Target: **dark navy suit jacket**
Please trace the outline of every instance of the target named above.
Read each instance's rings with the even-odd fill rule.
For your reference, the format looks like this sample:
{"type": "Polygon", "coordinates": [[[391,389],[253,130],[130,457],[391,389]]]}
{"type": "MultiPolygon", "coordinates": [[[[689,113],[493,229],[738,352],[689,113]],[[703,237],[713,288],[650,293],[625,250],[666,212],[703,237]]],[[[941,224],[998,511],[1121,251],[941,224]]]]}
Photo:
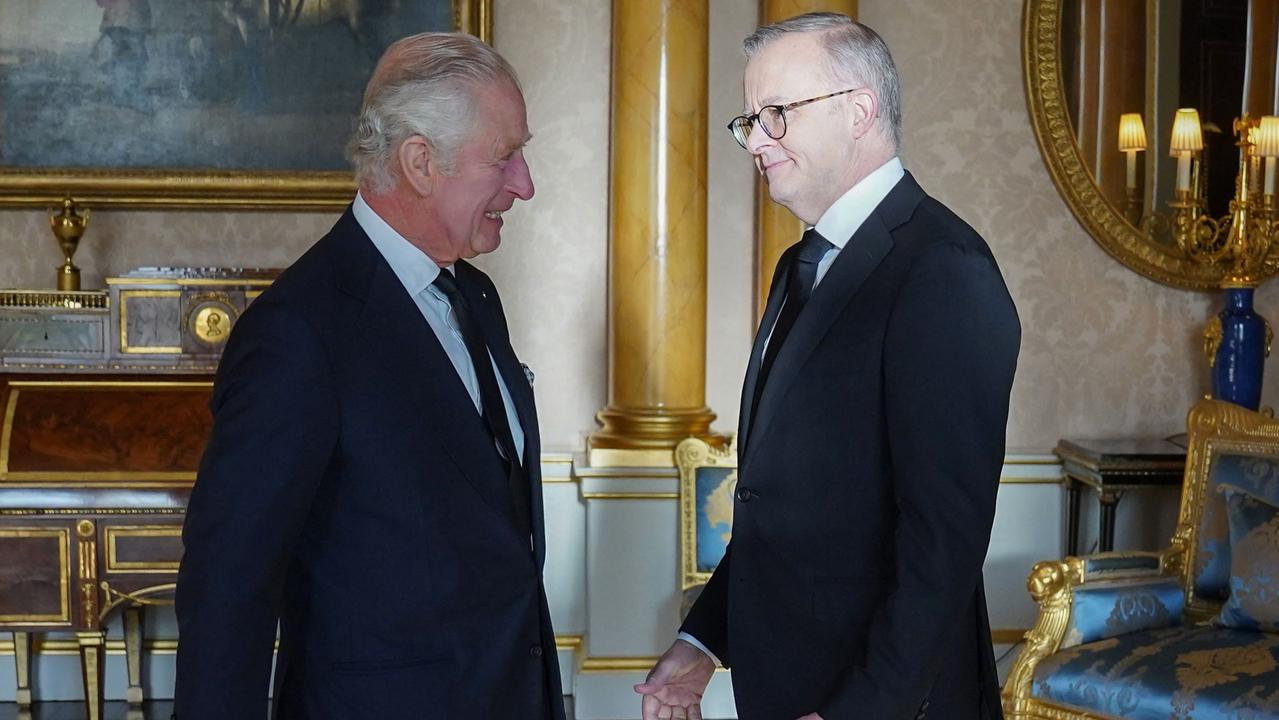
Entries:
{"type": "Polygon", "coordinates": [[[497,292],[488,277],[464,261],[455,267],[464,288],[477,288],[469,300],[523,425],[533,513],[533,541],[517,529],[508,481],[490,434],[437,338],[396,276],[348,210],[332,230],[254,301],[234,328],[219,368],[211,404],[215,422],[188,508],[177,597],[180,637],[175,714],[181,720],[245,720],[264,716],[277,622],[280,629],[273,716],[282,720],[484,719],[564,718],[555,645],[541,574],[544,555],[538,428],[532,391],[513,351],[497,292]]]}
{"type": "Polygon", "coordinates": [[[739,476],[731,544],[682,627],[731,667],[739,717],[745,720],[789,720],[816,711],[826,720],[990,719],[1002,717],[981,577],[1002,463],[1009,398],[1020,341],[1018,318],[994,258],[978,234],[930,196],[907,173],[857,230],[816,289],[780,348],[753,417],[751,408],[763,345],[782,304],[793,247],[780,259],[748,369],[739,432],[739,476]]]}

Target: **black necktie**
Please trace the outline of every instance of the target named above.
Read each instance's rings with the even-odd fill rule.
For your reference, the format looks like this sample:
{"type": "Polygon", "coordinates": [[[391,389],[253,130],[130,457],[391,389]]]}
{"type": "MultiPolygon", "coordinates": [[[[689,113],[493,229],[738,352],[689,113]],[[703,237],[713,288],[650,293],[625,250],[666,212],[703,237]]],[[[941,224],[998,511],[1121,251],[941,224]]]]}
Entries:
{"type": "Polygon", "coordinates": [[[771,332],[757,378],[751,412],[752,423],[760,402],[765,384],[772,366],[796,320],[811,295],[819,264],[824,254],[834,246],[811,227],[804,233],[787,273],[787,288],[783,306],[771,332]]]}
{"type": "Polygon", "coordinates": [[[515,445],[498,383],[483,336],[464,296],[459,289],[457,280],[448,270],[442,270],[433,284],[445,294],[460,328],[467,351],[475,370],[480,392],[482,416],[500,453],[502,462],[507,471],[509,487],[519,529],[526,534],[531,530],[530,488],[515,445]]]}

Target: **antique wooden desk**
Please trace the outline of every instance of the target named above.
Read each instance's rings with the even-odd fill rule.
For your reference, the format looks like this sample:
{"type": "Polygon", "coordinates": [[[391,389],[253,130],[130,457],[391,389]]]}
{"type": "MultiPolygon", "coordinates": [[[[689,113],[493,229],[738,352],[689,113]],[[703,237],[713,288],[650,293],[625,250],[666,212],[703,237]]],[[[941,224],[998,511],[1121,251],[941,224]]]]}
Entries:
{"type": "Polygon", "coordinates": [[[1061,439],[1054,451],[1062,461],[1064,473],[1068,486],[1067,533],[1067,555],[1078,555],[1081,492],[1085,486],[1097,492],[1100,510],[1098,552],[1114,550],[1115,509],[1127,491],[1166,486],[1180,486],[1183,479],[1186,452],[1184,446],[1165,439],[1099,439],[1079,440],[1061,439]]]}
{"type": "Polygon", "coordinates": [[[106,622],[116,612],[124,613],[129,703],[141,704],[142,608],[171,601],[182,551],[181,532],[184,511],[212,422],[207,406],[219,352],[238,316],[271,280],[266,271],[149,268],[108,280],[109,290],[77,292],[0,291],[0,538],[0,630],[13,631],[19,709],[32,703],[31,674],[32,632],[66,631],[75,633],[80,649],[89,720],[101,720],[106,622]]]}

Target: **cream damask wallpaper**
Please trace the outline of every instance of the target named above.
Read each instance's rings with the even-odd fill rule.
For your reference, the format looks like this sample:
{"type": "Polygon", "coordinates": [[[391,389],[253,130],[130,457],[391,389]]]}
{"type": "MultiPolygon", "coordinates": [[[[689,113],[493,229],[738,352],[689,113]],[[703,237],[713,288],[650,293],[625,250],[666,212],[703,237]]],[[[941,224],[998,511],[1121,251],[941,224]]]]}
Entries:
{"type": "MultiPolygon", "coordinates": [[[[886,36],[903,77],[906,146],[903,159],[927,190],[957,211],[989,239],[1022,315],[1023,345],[1009,428],[1009,446],[1047,451],[1060,436],[1155,435],[1178,432],[1191,401],[1207,390],[1207,369],[1200,351],[1199,330],[1218,302],[1213,296],[1174,290],[1145,280],[1111,260],[1079,227],[1050,182],[1027,119],[1020,65],[1020,0],[942,3],[925,0],[861,0],[862,19],[886,36]]],[[[538,195],[509,215],[503,250],[481,262],[501,287],[517,350],[535,371],[546,448],[578,451],[606,397],[606,321],[609,5],[605,0],[496,0],[495,44],[521,72],[534,137],[528,152],[538,195]]],[[[753,206],[750,165],[737,153],[721,127],[740,108],[740,37],[752,28],[756,0],[712,0],[711,56],[709,298],[707,396],[724,430],[735,426],[737,397],[750,339],[750,231],[753,206]]],[[[333,214],[293,213],[99,212],[77,257],[87,287],[100,286],[102,276],[154,264],[284,266],[331,226],[333,214]]],[[[59,258],[42,211],[0,211],[0,287],[50,287],[59,258]]],[[[1258,293],[1258,310],[1279,323],[1279,291],[1267,286],[1258,293]]],[[[1278,398],[1273,366],[1263,402],[1273,406],[1278,398]]]]}

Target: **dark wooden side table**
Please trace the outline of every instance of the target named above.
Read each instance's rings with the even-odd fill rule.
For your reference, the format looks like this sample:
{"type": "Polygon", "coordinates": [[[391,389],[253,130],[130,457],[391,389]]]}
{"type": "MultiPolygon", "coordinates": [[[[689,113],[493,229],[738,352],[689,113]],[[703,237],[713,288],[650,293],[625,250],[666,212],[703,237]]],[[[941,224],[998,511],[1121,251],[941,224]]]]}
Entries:
{"type": "Polygon", "coordinates": [[[1167,439],[1061,439],[1054,451],[1062,462],[1069,493],[1067,516],[1067,553],[1073,556],[1078,554],[1081,492],[1086,485],[1097,492],[1100,510],[1098,551],[1113,551],[1114,539],[1115,511],[1118,503],[1127,491],[1156,487],[1181,486],[1183,479],[1186,451],[1184,445],[1167,439]]]}

